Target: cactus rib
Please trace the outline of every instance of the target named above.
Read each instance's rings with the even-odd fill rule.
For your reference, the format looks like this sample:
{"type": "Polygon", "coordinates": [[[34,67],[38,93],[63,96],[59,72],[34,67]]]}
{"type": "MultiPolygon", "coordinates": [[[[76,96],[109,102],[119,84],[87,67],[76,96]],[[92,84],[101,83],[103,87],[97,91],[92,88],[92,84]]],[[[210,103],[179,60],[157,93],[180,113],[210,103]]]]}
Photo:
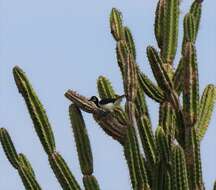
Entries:
{"type": "Polygon", "coordinates": [[[69,168],[64,160],[59,153],[55,152],[53,152],[53,154],[49,156],[49,162],[54,172],[56,177],[61,185],[63,189],[68,190],[81,190],[81,189],[78,183],[71,172],[70,172],[69,168]]]}
{"type": "Polygon", "coordinates": [[[44,149],[47,153],[47,154],[51,154],[55,149],[55,142],[52,130],[45,111],[41,103],[28,80],[25,74],[20,68],[16,66],[13,70],[14,78],[16,82],[16,84],[25,101],[29,111],[31,117],[34,124],[35,129],[42,144],[44,149]]]}
{"type": "Polygon", "coordinates": [[[91,175],[93,172],[93,161],[90,143],[85,125],[84,120],[82,116],[81,112],[78,107],[73,104],[71,104],[69,108],[70,120],[71,120],[73,132],[76,144],[77,150],[78,155],[82,173],[85,175],[91,175]]]}

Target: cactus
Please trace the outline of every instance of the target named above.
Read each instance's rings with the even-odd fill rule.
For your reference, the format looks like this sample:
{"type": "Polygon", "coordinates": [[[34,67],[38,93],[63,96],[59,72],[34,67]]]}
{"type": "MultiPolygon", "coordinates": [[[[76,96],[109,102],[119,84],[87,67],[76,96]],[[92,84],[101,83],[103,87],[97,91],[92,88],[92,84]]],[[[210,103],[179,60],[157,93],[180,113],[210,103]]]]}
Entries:
{"type": "Polygon", "coordinates": [[[37,181],[33,170],[30,163],[27,159],[24,154],[17,154],[17,153],[11,138],[8,132],[5,128],[1,128],[0,131],[0,140],[1,142],[6,155],[11,164],[18,172],[24,185],[26,190],[41,190],[41,188],[37,181]]]}
{"type": "MultiPolygon", "coordinates": [[[[199,90],[198,63],[196,52],[196,43],[201,17],[202,1],[194,0],[189,11],[185,16],[182,24],[184,29],[181,51],[181,56],[176,69],[173,65],[177,49],[180,4],[180,0],[159,0],[156,8],[154,29],[158,47],[147,46],[147,57],[153,73],[156,83],[151,80],[141,69],[136,60],[136,49],[131,30],[124,25],[122,13],[116,7],[111,10],[110,21],[111,34],[116,42],[116,50],[117,62],[122,76],[124,93],[126,100],[125,106],[116,106],[112,111],[108,111],[73,90],[68,90],[65,95],[72,103],[69,107],[69,114],[81,171],[83,178],[83,186],[78,182],[61,155],[56,150],[54,135],[45,110],[23,70],[17,66],[13,69],[14,78],[18,89],[23,97],[34,125],[35,130],[49,161],[50,166],[62,188],[66,190],[80,190],[82,186],[87,190],[101,190],[99,183],[94,175],[93,158],[90,141],[82,112],[91,114],[102,130],[108,135],[121,144],[129,172],[132,190],[205,190],[202,174],[202,167],[200,151],[200,145],[210,121],[216,98],[216,87],[212,84],[207,85],[200,99],[199,90]],[[159,104],[159,119],[158,126],[154,132],[146,100],[146,95],[159,104]]],[[[36,177],[34,170],[24,154],[18,154],[6,128],[0,128],[0,140],[6,156],[11,164],[18,172],[26,189],[37,190],[41,189],[36,177]]],[[[104,76],[99,76],[97,82],[98,95],[101,99],[116,98],[120,96],[115,91],[109,79],[104,76]]],[[[216,189],[216,182],[212,188],[216,189]]]]}

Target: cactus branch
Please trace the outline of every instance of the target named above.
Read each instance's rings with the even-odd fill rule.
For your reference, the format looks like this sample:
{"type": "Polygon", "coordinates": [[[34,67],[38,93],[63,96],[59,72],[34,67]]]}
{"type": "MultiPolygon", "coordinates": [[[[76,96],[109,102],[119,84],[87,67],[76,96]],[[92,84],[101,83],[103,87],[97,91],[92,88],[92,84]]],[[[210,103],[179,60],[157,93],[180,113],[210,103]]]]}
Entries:
{"type": "Polygon", "coordinates": [[[34,124],[35,129],[39,137],[44,149],[47,153],[47,154],[51,154],[55,149],[55,142],[54,137],[48,118],[44,109],[39,99],[34,91],[25,74],[22,70],[22,69],[16,66],[13,70],[14,77],[17,87],[22,95],[25,101],[31,117],[34,124]]]}

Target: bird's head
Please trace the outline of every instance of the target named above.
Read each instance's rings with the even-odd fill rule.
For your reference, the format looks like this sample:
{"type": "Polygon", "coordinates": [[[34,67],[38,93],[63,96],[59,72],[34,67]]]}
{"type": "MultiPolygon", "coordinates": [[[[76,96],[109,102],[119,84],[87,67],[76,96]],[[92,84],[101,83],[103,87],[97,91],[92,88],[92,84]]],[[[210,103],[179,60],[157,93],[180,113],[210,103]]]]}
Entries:
{"type": "Polygon", "coordinates": [[[88,100],[93,102],[97,105],[99,101],[97,97],[95,96],[93,96],[88,100]]]}

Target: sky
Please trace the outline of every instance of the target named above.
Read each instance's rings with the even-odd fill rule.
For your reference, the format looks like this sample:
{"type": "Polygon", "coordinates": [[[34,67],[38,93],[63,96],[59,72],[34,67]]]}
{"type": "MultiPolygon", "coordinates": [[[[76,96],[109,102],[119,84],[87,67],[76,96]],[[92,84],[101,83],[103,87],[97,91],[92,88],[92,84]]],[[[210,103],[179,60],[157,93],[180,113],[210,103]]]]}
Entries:
{"type": "MultiPolygon", "coordinates": [[[[130,28],[133,34],[137,49],[137,61],[144,72],[154,81],[146,57],[146,46],[151,45],[156,46],[153,29],[156,0],[102,0],[80,1],[70,0],[18,0],[1,0],[0,5],[0,114],[0,126],[7,128],[18,151],[24,153],[30,161],[35,171],[38,180],[43,190],[61,189],[48,163],[47,156],[43,150],[35,131],[23,100],[16,87],[12,74],[12,68],[16,65],[20,66],[27,74],[46,110],[50,120],[55,137],[58,151],[64,158],[81,185],[82,176],[80,170],[68,114],[68,107],[70,103],[64,96],[64,92],[68,89],[72,89],[87,97],[97,95],[96,82],[98,76],[103,75],[110,79],[114,87],[119,94],[123,93],[122,82],[115,55],[115,43],[110,33],[109,22],[109,15],[113,6],[123,11],[124,23],[130,28]]],[[[121,146],[104,133],[92,118],[90,114],[83,113],[91,142],[94,159],[94,174],[97,178],[102,190],[130,190],[131,188],[126,164],[121,146]]],[[[215,50],[216,42],[215,1],[207,1],[203,2],[203,15],[196,45],[198,57],[200,82],[200,94],[208,83],[216,84],[215,66],[216,54],[215,50]]],[[[216,144],[216,114],[214,111],[212,121],[201,145],[203,173],[206,189],[212,189],[213,183],[216,178],[215,166],[216,154],[215,148],[216,144]]],[[[9,163],[1,147],[0,148],[0,189],[9,190],[20,190],[24,188],[16,170],[9,163]]],[[[153,124],[157,127],[158,104],[147,98],[153,124]]],[[[188,10],[192,0],[182,0],[179,38],[182,38],[182,18],[188,10]]],[[[178,50],[176,64],[180,55],[178,50]]],[[[181,40],[179,40],[179,48],[181,45],[181,40]]]]}

